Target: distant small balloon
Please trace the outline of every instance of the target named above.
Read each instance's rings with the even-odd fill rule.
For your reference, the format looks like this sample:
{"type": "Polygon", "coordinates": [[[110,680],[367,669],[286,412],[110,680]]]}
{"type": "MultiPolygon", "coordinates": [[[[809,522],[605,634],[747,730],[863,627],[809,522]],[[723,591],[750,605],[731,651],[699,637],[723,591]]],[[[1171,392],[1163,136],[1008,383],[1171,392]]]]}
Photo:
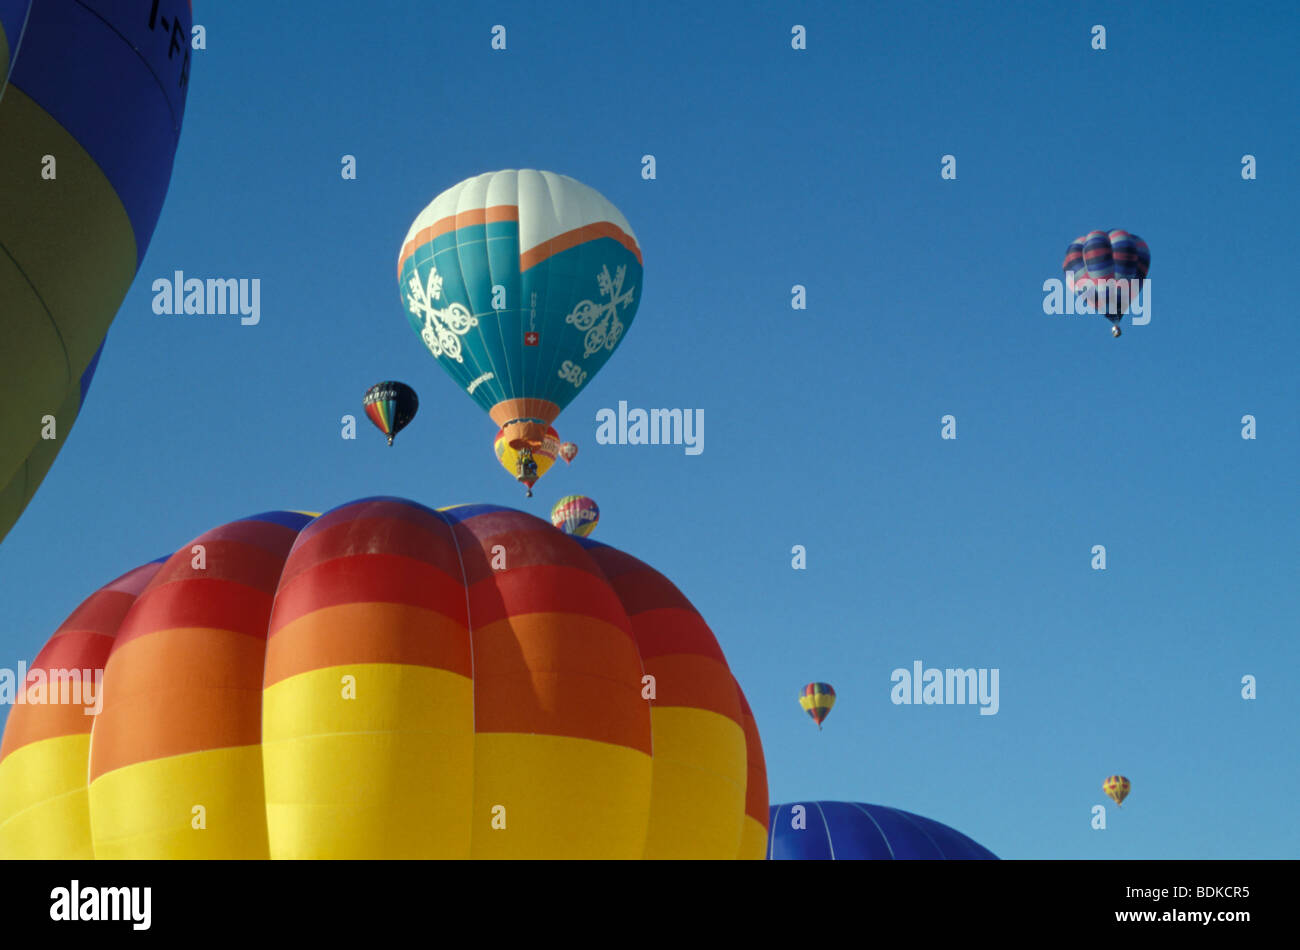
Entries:
{"type": "Polygon", "coordinates": [[[528,497],[532,497],[533,486],[552,466],[560,451],[560,439],[554,428],[547,426],[541,446],[531,447],[525,444],[514,445],[507,440],[505,430],[498,430],[494,442],[494,451],[499,462],[509,473],[526,486],[528,497]]]}
{"type": "Polygon", "coordinates": [[[599,508],[594,500],[586,496],[570,495],[562,498],[556,503],[551,512],[552,524],[566,534],[587,537],[593,532],[599,521],[599,508]]]}
{"type": "Polygon", "coordinates": [[[1106,779],[1103,785],[1103,790],[1107,796],[1114,800],[1117,805],[1122,807],[1122,803],[1129,794],[1131,787],[1131,783],[1126,777],[1119,775],[1112,775],[1106,779]]]}
{"type": "Polygon", "coordinates": [[[820,731],[823,722],[829,714],[836,700],[836,695],[832,686],[827,683],[814,682],[806,685],[799,698],[800,705],[817,724],[820,731]]]}
{"type": "Polygon", "coordinates": [[[565,442],[560,445],[559,455],[567,464],[571,463],[578,453],[578,447],[575,443],[569,442],[565,442]]]}
{"type": "Polygon", "coordinates": [[[1077,293],[1112,323],[1112,335],[1118,338],[1121,334],[1120,321],[1131,303],[1131,298],[1119,296],[1119,305],[1112,313],[1107,306],[1113,281],[1145,280],[1150,270],[1151,254],[1147,245],[1139,236],[1123,230],[1096,230],[1074,239],[1068,246],[1062,267],[1064,272],[1072,278],[1077,293]]]}
{"type": "Polygon", "coordinates": [[[387,437],[388,445],[392,447],[395,436],[410,423],[418,410],[418,398],[414,390],[405,384],[397,381],[385,381],[373,385],[365,394],[363,404],[366,415],[379,430],[387,437]]]}

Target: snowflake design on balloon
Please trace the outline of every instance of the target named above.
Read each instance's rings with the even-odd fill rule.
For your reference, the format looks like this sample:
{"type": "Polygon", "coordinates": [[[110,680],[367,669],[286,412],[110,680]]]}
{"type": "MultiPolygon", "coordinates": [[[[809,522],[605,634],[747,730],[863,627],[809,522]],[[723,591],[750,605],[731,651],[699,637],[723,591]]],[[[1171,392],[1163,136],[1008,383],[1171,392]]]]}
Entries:
{"type": "Polygon", "coordinates": [[[434,303],[442,300],[443,279],[435,266],[431,266],[426,282],[422,284],[417,270],[409,279],[407,301],[410,312],[423,320],[420,336],[435,358],[445,356],[463,364],[460,337],[478,324],[478,319],[460,302],[451,302],[440,308],[434,303]]]}
{"type": "Polygon", "coordinates": [[[625,265],[618,267],[612,278],[607,266],[603,266],[597,280],[601,296],[611,298],[602,302],[582,300],[566,318],[565,322],[586,333],[584,344],[584,358],[588,358],[603,348],[612,351],[619,341],[625,328],[618,315],[618,307],[628,308],[633,300],[635,288],[622,289],[627,269],[625,265]]]}

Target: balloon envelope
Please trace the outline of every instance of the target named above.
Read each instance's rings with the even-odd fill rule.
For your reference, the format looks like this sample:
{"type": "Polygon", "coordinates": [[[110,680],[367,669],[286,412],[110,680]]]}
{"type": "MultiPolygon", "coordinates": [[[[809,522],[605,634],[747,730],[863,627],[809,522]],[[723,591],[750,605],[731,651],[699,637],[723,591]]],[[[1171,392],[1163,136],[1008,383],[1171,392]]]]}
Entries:
{"type": "Polygon", "coordinates": [[[578,447],[575,443],[569,442],[565,442],[560,445],[559,456],[565,460],[567,464],[571,463],[578,454],[578,447]]]}
{"type": "Polygon", "coordinates": [[[566,534],[587,537],[593,532],[599,521],[600,512],[596,502],[587,496],[569,495],[558,500],[553,507],[551,513],[552,524],[566,534]]]}
{"type": "Polygon", "coordinates": [[[7,395],[0,402],[0,540],[5,536],[33,496],[67,438],[88,390],[110,325],[140,265],[157,222],[170,177],[188,90],[191,12],[188,0],[161,0],[156,4],[91,0],[0,0],[0,210],[0,374],[7,395]],[[55,156],[57,180],[40,181],[48,156],[55,156]],[[43,438],[47,414],[55,417],[54,439],[43,438]]]}
{"type": "Polygon", "coordinates": [[[1131,783],[1126,777],[1119,775],[1112,775],[1103,782],[1103,790],[1107,796],[1114,800],[1117,805],[1121,805],[1131,790],[1131,783]]]}
{"type": "Polygon", "coordinates": [[[596,190],[566,176],[538,170],[505,170],[472,177],[439,194],[414,220],[400,250],[397,271],[402,304],[410,325],[437,362],[505,432],[507,443],[541,445],[547,428],[605,364],[632,324],[642,294],[642,256],[634,234],[620,211],[596,190]]]}
{"type": "Polygon", "coordinates": [[[831,710],[836,700],[836,695],[832,686],[827,683],[814,682],[806,685],[799,697],[800,705],[818,725],[819,729],[831,710]]]}
{"type": "Polygon", "coordinates": [[[951,827],[903,810],[873,804],[831,801],[812,801],[772,805],[769,824],[768,857],[773,860],[823,860],[998,859],[991,851],[951,827]]]}
{"type": "Polygon", "coordinates": [[[545,521],[509,508],[473,504],[435,511],[404,499],[372,497],[320,515],[277,510],[223,525],[104,586],[73,612],[35,659],[29,686],[54,669],[103,670],[103,708],[96,717],[72,703],[13,705],[0,746],[0,858],[679,858],[762,858],[767,834],[767,788],[761,745],[751,712],[708,625],[670,580],[632,556],[593,541],[563,535],[545,521]],[[208,806],[208,827],[199,834],[190,826],[196,801],[208,806]],[[659,682],[656,697],[642,697],[645,674],[659,682]],[[504,802],[508,830],[494,830],[493,819],[504,802]],[[205,567],[195,568],[194,543],[205,546],[205,567]]]}
{"type": "Polygon", "coordinates": [[[527,475],[520,466],[521,450],[510,445],[503,430],[498,430],[494,442],[494,452],[501,465],[511,475],[531,489],[539,479],[551,469],[558,455],[560,443],[558,433],[549,426],[545,431],[541,445],[529,450],[533,461],[536,465],[535,473],[527,475]]]}
{"type": "Polygon", "coordinates": [[[1097,230],[1077,238],[1069,244],[1062,267],[1064,272],[1073,279],[1075,290],[1088,305],[1117,325],[1133,301],[1128,293],[1127,281],[1145,279],[1149,271],[1150,253],[1146,243],[1138,236],[1122,230],[1101,231],[1097,230]],[[1125,281],[1125,287],[1112,289],[1112,281],[1125,281]],[[1119,295],[1112,304],[1110,297],[1115,293],[1119,295]]]}
{"type": "Polygon", "coordinates": [[[375,384],[367,391],[363,399],[363,406],[368,418],[386,437],[391,446],[396,435],[409,424],[418,410],[418,396],[412,388],[403,383],[395,381],[386,381],[375,384]]]}

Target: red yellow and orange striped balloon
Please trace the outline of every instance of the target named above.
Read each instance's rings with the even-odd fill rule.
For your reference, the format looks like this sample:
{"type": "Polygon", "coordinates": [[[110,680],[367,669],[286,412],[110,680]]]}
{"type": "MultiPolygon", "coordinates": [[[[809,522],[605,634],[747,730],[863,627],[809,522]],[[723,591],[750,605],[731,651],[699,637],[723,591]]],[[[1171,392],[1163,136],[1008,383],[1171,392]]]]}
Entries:
{"type": "Polygon", "coordinates": [[[494,451],[501,465],[517,480],[526,485],[531,498],[531,490],[537,481],[550,470],[559,453],[560,443],[558,434],[553,427],[547,426],[541,447],[531,448],[531,456],[536,465],[536,471],[527,475],[520,467],[520,450],[511,446],[505,435],[505,429],[498,430],[494,440],[494,451]]]}
{"type": "Polygon", "coordinates": [[[806,685],[799,697],[800,705],[818,725],[819,730],[835,703],[836,695],[832,686],[827,683],[814,682],[806,685]]]}
{"type": "Polygon", "coordinates": [[[1128,795],[1131,788],[1131,783],[1126,777],[1119,775],[1112,775],[1105,780],[1102,787],[1105,794],[1113,800],[1118,806],[1122,807],[1122,803],[1128,795]]]}
{"type": "Polygon", "coordinates": [[[487,505],[434,510],[402,499],[373,497],[324,513],[271,512],[224,525],[102,587],[71,614],[37,658],[0,743],[0,858],[763,858],[768,811],[765,766],[754,719],[708,625],[670,581],[637,559],[597,542],[566,536],[530,514],[487,505]],[[36,703],[32,683],[74,669],[103,670],[102,710],[94,717],[74,703],[36,703]]]}

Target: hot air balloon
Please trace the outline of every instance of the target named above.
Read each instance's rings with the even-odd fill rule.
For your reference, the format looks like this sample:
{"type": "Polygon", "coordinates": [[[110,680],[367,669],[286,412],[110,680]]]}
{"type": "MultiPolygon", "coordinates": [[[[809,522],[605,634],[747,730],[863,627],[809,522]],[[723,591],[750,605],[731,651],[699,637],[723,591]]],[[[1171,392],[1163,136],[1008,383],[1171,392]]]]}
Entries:
{"type": "Polygon", "coordinates": [[[543,520],[504,507],[474,505],[435,510],[398,498],[369,498],[324,513],[274,511],[226,524],[102,587],[72,613],[33,662],[25,698],[55,669],[103,670],[100,714],[84,715],[88,702],[13,704],[0,746],[0,858],[759,858],[765,853],[767,819],[765,767],[754,719],[708,625],[670,580],[632,556],[593,541],[564,535],[543,520]],[[206,807],[206,829],[192,829],[194,803],[206,807]],[[642,696],[647,674],[658,683],[654,697],[642,696]],[[195,567],[194,544],[203,545],[205,564],[195,567]]]}
{"type": "Polygon", "coordinates": [[[408,425],[418,411],[418,396],[412,388],[403,383],[395,381],[384,381],[376,384],[368,389],[362,401],[367,418],[387,437],[388,446],[392,446],[395,436],[408,425]]]}
{"type": "Polygon", "coordinates": [[[836,695],[832,685],[825,683],[814,682],[806,685],[799,698],[800,705],[817,724],[820,732],[823,722],[829,714],[835,702],[836,695]]]}
{"type": "Polygon", "coordinates": [[[560,444],[558,433],[552,428],[548,426],[541,445],[531,449],[527,447],[515,448],[510,445],[503,430],[498,430],[494,441],[493,448],[499,462],[509,473],[526,486],[526,497],[532,497],[532,490],[537,480],[551,468],[558,455],[560,444]]]}
{"type": "Polygon", "coordinates": [[[643,256],[624,215],[598,192],[566,176],[535,170],[505,170],[472,177],[439,194],[414,220],[399,253],[398,279],[403,307],[412,328],[441,366],[503,431],[506,443],[524,455],[539,448],[559,414],[603,367],[632,324],[641,296],[643,256]]]}
{"type": "Polygon", "coordinates": [[[1129,281],[1146,279],[1150,264],[1150,252],[1145,242],[1138,236],[1122,230],[1093,231],[1069,243],[1062,269],[1073,281],[1075,289],[1089,306],[1112,322],[1112,335],[1117,338],[1121,335],[1119,323],[1131,302],[1129,281]]]}
{"type": "Polygon", "coordinates": [[[587,496],[569,495],[558,500],[551,511],[551,521],[554,526],[567,534],[589,537],[599,522],[599,509],[595,501],[587,496]]]}
{"type": "Polygon", "coordinates": [[[1122,803],[1128,795],[1132,784],[1126,777],[1119,775],[1112,775],[1105,780],[1102,787],[1105,794],[1113,800],[1118,806],[1122,807],[1122,803]]]}
{"type": "Polygon", "coordinates": [[[774,860],[997,860],[997,856],[965,835],[946,825],[903,810],[872,804],[832,801],[813,801],[772,805],[769,824],[768,858],[774,860]]]}
{"type": "Polygon", "coordinates": [[[156,4],[98,0],[0,0],[0,340],[0,375],[6,392],[0,403],[0,540],[6,535],[33,496],[65,442],[91,382],[110,325],[144,257],[166,194],[186,101],[190,55],[191,10],[187,0],[160,0],[156,4]]]}
{"type": "Polygon", "coordinates": [[[578,447],[575,443],[569,442],[565,442],[561,444],[559,452],[560,457],[563,458],[566,464],[570,464],[578,454],[578,447]]]}

